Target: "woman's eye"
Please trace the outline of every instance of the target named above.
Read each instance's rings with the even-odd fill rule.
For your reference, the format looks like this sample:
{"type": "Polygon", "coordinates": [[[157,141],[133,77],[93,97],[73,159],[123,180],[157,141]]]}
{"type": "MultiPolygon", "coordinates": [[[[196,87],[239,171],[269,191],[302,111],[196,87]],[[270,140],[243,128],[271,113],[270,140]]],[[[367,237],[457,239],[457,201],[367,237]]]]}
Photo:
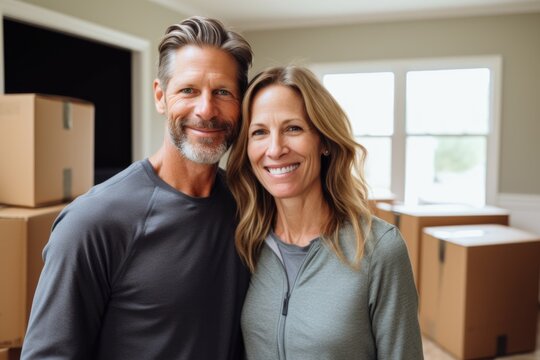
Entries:
{"type": "Polygon", "coordinates": [[[298,132],[302,130],[302,128],[298,126],[288,126],[286,129],[287,132],[298,132]]]}
{"type": "Polygon", "coordinates": [[[263,135],[265,134],[264,130],[260,129],[255,129],[257,130],[252,131],[251,135],[254,136],[258,136],[263,135]]]}

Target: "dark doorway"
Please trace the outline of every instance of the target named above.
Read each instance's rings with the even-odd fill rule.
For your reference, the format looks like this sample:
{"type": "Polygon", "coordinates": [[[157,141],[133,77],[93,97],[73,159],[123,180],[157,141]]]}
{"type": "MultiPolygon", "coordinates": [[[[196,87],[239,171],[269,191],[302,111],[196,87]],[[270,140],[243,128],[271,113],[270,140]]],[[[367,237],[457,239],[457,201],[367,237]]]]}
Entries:
{"type": "Polygon", "coordinates": [[[132,161],[131,151],[132,147],[131,51],[80,38],[4,18],[3,20],[5,93],[39,93],[74,97],[92,102],[95,106],[95,184],[100,183],[129,165],[132,161]]]}

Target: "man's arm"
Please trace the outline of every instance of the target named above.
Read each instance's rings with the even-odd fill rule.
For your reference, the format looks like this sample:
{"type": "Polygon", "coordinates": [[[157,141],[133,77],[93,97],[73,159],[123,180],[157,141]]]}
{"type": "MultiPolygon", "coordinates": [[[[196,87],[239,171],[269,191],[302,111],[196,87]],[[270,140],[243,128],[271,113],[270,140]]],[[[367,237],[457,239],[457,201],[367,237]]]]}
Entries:
{"type": "Polygon", "coordinates": [[[45,264],[34,297],[29,323],[22,350],[21,359],[92,359],[101,324],[101,318],[107,302],[109,291],[109,284],[107,280],[107,268],[103,248],[100,244],[100,232],[91,230],[93,226],[79,216],[63,212],[56,221],[51,236],[43,254],[45,264]]]}

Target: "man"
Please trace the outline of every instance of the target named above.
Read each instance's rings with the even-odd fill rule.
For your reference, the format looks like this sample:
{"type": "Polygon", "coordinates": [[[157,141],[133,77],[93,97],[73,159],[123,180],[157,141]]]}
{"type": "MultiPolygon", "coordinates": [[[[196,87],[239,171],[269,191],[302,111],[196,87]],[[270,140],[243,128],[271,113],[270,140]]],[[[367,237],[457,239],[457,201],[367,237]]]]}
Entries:
{"type": "Polygon", "coordinates": [[[118,175],[95,187],[68,206],[57,219],[44,253],[45,264],[36,292],[22,352],[22,359],[235,359],[243,355],[239,325],[240,312],[249,277],[234,250],[235,205],[217,163],[235,137],[240,114],[241,97],[247,85],[247,73],[252,57],[250,46],[239,34],[227,30],[216,20],[194,17],[168,28],[161,43],[158,79],[154,81],[155,106],[167,119],[167,130],[163,144],[159,151],[148,159],[136,162],[118,175]]]}

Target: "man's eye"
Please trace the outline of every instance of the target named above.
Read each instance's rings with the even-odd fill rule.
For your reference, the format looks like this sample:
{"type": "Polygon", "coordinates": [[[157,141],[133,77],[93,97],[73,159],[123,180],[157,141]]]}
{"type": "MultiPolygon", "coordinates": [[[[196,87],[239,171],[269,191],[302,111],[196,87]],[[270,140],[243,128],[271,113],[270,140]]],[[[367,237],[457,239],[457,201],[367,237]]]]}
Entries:
{"type": "Polygon", "coordinates": [[[183,89],[182,90],[181,88],[180,93],[185,94],[193,94],[194,91],[193,88],[185,88],[183,89]]]}
{"type": "Polygon", "coordinates": [[[224,89],[220,89],[216,91],[217,96],[218,95],[225,96],[231,95],[231,92],[227,90],[224,89]]]}

